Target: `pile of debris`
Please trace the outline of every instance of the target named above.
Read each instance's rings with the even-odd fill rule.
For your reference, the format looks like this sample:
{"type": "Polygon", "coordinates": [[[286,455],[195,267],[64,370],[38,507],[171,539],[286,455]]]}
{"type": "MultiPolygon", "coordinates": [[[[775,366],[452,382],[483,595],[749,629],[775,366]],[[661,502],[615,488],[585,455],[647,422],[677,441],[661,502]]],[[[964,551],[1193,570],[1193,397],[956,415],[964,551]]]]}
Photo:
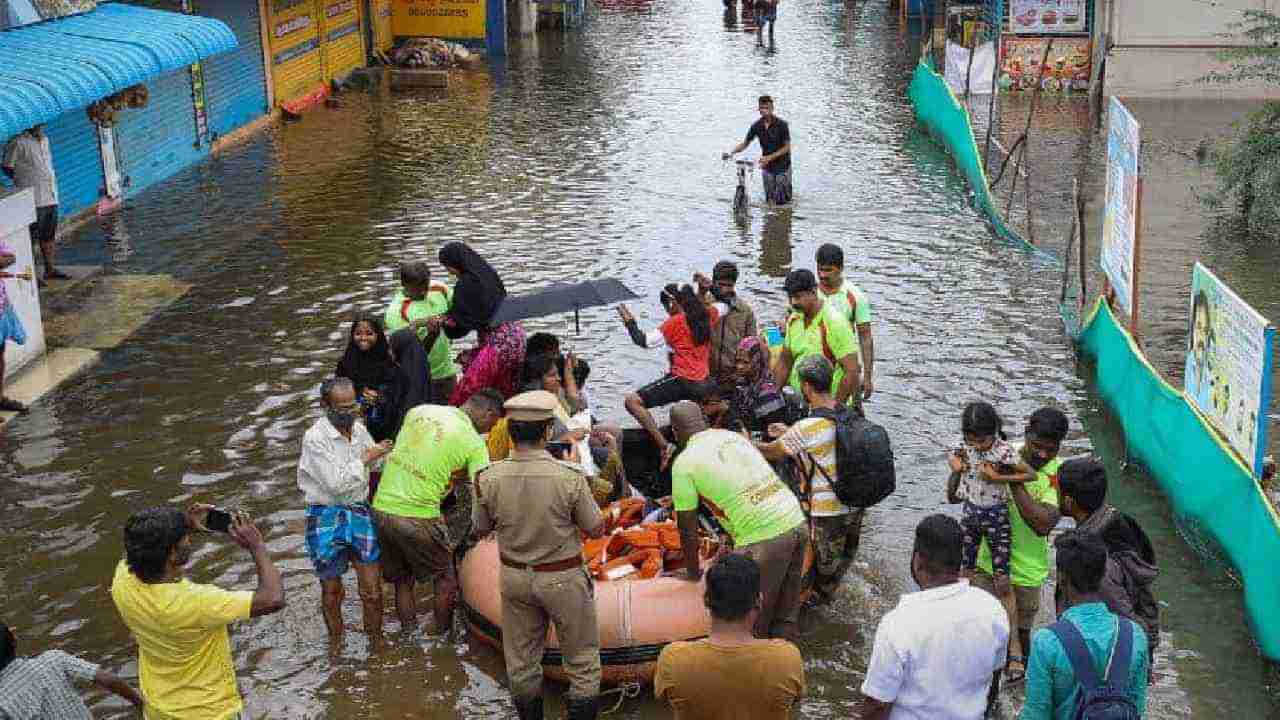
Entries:
{"type": "Polygon", "coordinates": [[[459,65],[468,65],[479,60],[479,56],[460,44],[452,43],[436,38],[410,38],[392,52],[391,60],[396,66],[435,69],[446,69],[459,65]]]}

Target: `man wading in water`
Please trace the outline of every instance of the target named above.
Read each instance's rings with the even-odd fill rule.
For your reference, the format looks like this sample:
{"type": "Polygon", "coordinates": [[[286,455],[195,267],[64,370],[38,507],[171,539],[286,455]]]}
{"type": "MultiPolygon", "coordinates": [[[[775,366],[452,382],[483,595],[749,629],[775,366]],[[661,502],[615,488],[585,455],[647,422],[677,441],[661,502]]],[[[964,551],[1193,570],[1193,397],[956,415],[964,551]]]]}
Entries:
{"type": "Polygon", "coordinates": [[[791,164],[791,141],[787,122],[773,114],[774,104],[771,96],[763,95],[758,98],[758,108],[761,118],[750,127],[744,140],[732,150],[722,155],[725,160],[745,150],[755,138],[759,140],[762,154],[758,162],[761,171],[765,196],[771,204],[784,205],[790,202],[792,197],[791,164]]]}

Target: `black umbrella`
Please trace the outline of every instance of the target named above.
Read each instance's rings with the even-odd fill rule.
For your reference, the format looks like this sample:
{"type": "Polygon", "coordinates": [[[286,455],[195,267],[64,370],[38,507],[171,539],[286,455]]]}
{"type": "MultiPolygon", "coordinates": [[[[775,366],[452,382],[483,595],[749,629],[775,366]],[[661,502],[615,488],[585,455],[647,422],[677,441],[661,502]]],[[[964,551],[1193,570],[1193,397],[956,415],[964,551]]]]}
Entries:
{"type": "Polygon", "coordinates": [[[577,283],[558,283],[536,292],[515,296],[507,296],[495,314],[491,322],[495,324],[543,316],[561,312],[575,312],[575,332],[580,331],[579,311],[584,308],[606,305],[640,297],[625,286],[620,280],[609,278],[577,283]]]}

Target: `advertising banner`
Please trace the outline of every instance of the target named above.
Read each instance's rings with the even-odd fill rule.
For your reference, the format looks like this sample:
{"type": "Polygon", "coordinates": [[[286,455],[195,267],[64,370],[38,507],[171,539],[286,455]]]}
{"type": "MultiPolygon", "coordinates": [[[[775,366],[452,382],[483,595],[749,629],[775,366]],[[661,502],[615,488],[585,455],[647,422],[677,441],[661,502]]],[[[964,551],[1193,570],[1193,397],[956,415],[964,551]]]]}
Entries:
{"type": "Polygon", "coordinates": [[[1137,196],[1137,186],[1140,169],[1140,127],[1132,115],[1114,95],[1110,100],[1108,115],[1107,177],[1101,247],[1101,266],[1116,294],[1117,302],[1124,313],[1132,313],[1135,289],[1134,285],[1137,196]]]}
{"type": "Polygon", "coordinates": [[[1087,91],[1090,84],[1092,57],[1092,44],[1089,38],[1054,38],[1045,69],[1039,68],[1049,38],[1023,38],[1005,35],[1001,44],[1002,61],[999,79],[1001,89],[1011,91],[1032,90],[1038,82],[1043,82],[1043,91],[1054,92],[1087,91]]]}
{"type": "Polygon", "coordinates": [[[486,37],[486,0],[394,0],[393,13],[393,31],[395,36],[432,37],[451,39],[482,38],[486,37]]]}
{"type": "Polygon", "coordinates": [[[1203,413],[1253,469],[1260,476],[1265,445],[1266,419],[1269,405],[1274,327],[1198,261],[1193,270],[1189,329],[1185,363],[1184,391],[1189,401],[1203,413]]]}
{"type": "Polygon", "coordinates": [[[1086,15],[1085,0],[1010,0],[1010,19],[1013,33],[1024,34],[1084,33],[1086,29],[1086,15]]]}

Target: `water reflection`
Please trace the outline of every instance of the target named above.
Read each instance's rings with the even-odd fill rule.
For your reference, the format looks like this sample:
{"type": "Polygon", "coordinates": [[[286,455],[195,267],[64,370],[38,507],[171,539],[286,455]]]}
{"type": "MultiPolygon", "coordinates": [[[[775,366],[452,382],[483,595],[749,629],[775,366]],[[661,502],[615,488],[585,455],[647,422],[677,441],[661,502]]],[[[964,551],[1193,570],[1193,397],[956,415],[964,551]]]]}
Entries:
{"type": "MultiPolygon", "coordinates": [[[[550,35],[519,45],[488,73],[459,73],[446,94],[350,94],[340,104],[259,136],[131,202],[111,227],[89,226],[69,240],[68,261],[110,264],[113,271],[174,275],[192,289],[0,438],[0,494],[0,532],[25,551],[0,564],[0,578],[10,590],[4,617],[34,637],[115,667],[133,668],[134,649],[105,592],[125,516],[138,507],[199,499],[246,507],[260,517],[271,548],[284,567],[289,609],[236,630],[233,649],[251,714],[275,717],[487,717],[509,715],[500,657],[484,647],[413,637],[370,659],[355,632],[336,658],[328,653],[314,580],[301,539],[302,506],[293,478],[302,431],[318,415],[317,384],[333,368],[352,313],[381,307],[395,288],[395,267],[404,258],[429,259],[447,240],[467,240],[492,259],[514,293],[556,280],[615,275],[645,297],[727,256],[741,267],[740,290],[764,320],[783,313],[780,278],[792,267],[807,266],[823,241],[844,245],[851,278],[871,294],[876,325],[878,390],[870,410],[893,436],[900,470],[899,493],[869,515],[862,566],[837,605],[805,620],[809,688],[804,717],[845,718],[860,682],[876,620],[901,589],[911,533],[921,514],[940,510],[942,449],[957,437],[960,407],[979,396],[1014,419],[1047,402],[1069,407],[1103,441],[1116,433],[1091,407],[1056,321],[1054,273],[987,235],[974,216],[947,158],[916,129],[904,91],[914,61],[883,4],[783,4],[776,55],[762,55],[750,34],[727,31],[720,4],[677,1],[656,4],[612,2],[596,10],[583,35],[550,35]],[[760,93],[775,93],[795,139],[800,194],[793,209],[753,206],[743,226],[729,213],[733,184],[718,156],[728,138],[739,138],[760,93]]],[[[1270,709],[1239,623],[1239,594],[1184,549],[1149,486],[1135,480],[1119,493],[1160,541],[1173,631],[1161,670],[1177,679],[1155,690],[1151,717],[1191,717],[1180,683],[1194,677],[1198,707],[1262,718],[1270,709]]],[[[625,418],[620,397],[664,370],[662,358],[633,347],[608,307],[584,311],[579,336],[560,317],[531,322],[528,330],[552,330],[592,363],[591,396],[601,418],[625,418]]],[[[203,541],[190,572],[199,579],[248,587],[254,570],[243,553],[214,538],[203,541]]],[[[666,717],[664,710],[647,700],[628,703],[622,717],[666,717]]],[[[652,301],[635,304],[643,325],[660,311],[652,301]]],[[[756,29],[740,2],[739,29],[756,29]]]]}

